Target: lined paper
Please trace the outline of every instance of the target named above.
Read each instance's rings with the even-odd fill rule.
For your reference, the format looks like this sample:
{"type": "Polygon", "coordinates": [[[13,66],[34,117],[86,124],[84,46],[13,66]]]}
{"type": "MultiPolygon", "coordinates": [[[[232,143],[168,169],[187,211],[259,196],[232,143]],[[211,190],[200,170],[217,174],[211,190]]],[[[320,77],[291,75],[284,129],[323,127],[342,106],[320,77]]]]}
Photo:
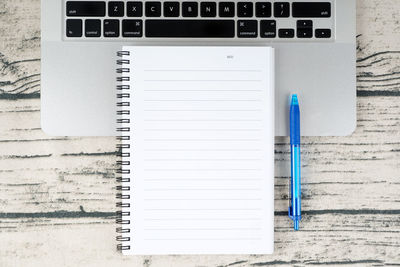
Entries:
{"type": "Polygon", "coordinates": [[[131,55],[125,58],[130,60],[130,115],[126,115],[131,121],[131,181],[129,185],[131,189],[130,208],[123,211],[130,211],[131,232],[125,235],[130,237],[131,250],[126,254],[200,254],[273,253],[273,180],[274,108],[273,49],[265,47],[124,47],[131,55]]]}

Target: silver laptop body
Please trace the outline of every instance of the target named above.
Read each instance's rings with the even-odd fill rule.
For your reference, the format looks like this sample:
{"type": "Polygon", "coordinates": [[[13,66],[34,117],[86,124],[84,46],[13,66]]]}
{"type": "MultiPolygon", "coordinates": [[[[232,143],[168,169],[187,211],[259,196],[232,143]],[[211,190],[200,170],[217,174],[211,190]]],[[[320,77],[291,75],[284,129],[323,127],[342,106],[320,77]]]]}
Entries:
{"type": "Polygon", "coordinates": [[[144,45],[159,46],[163,45],[270,46],[275,47],[276,73],[276,136],[288,136],[288,106],[290,93],[298,93],[301,104],[301,126],[302,136],[338,136],[351,134],[356,126],[356,0],[260,1],[217,1],[209,7],[209,0],[204,4],[197,0],[198,12],[197,17],[184,17],[183,12],[193,11],[184,5],[185,1],[177,1],[178,13],[167,13],[173,10],[168,2],[162,1],[142,1],[142,17],[134,7],[139,1],[92,1],[42,0],[42,61],[41,118],[43,130],[50,135],[61,136],[115,136],[116,108],[116,53],[125,45],[144,45]],[[119,26],[118,34],[111,28],[113,24],[119,26]],[[225,6],[234,7],[234,15],[222,12],[233,12],[225,6]],[[208,25],[212,25],[215,30],[206,33],[208,25]],[[224,24],[219,28],[220,22],[213,20],[225,20],[224,24]],[[87,10],[93,4],[97,11],[87,10]],[[199,28],[198,32],[190,30],[199,28]],[[124,10],[118,10],[122,5],[124,10]],[[329,6],[330,11],[324,10],[329,6]]]}

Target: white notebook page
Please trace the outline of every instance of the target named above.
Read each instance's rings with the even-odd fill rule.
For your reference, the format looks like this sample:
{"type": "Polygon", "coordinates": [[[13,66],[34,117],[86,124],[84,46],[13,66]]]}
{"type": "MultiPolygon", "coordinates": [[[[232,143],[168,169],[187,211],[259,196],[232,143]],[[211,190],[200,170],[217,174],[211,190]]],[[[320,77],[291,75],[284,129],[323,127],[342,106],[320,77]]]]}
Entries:
{"type": "Polygon", "coordinates": [[[130,199],[131,207],[123,210],[130,211],[130,233],[124,235],[130,237],[130,250],[125,254],[244,254],[273,253],[274,173],[274,54],[272,48],[264,47],[123,47],[131,55],[124,58],[130,60],[130,83],[130,91],[131,151],[130,199]]]}

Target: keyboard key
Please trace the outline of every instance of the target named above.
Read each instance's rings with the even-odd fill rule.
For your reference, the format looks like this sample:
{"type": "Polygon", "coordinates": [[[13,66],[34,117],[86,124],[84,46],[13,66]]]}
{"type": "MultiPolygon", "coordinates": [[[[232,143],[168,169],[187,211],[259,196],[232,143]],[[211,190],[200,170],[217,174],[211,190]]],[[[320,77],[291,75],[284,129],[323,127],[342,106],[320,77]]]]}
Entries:
{"type": "Polygon", "coordinates": [[[122,23],[122,36],[125,37],[142,37],[143,35],[143,24],[142,20],[123,20],[122,23]]]}
{"type": "Polygon", "coordinates": [[[106,13],[106,7],[105,2],[101,1],[68,1],[66,4],[66,10],[67,16],[84,17],[104,17],[106,13]]]}
{"type": "Polygon", "coordinates": [[[159,20],[161,19],[153,20],[150,19],[145,21],[145,33],[146,37],[163,37],[186,38],[233,38],[235,33],[234,20],[208,20],[204,19],[198,20],[184,20],[180,19],[172,20],[159,20]]]}
{"type": "Polygon", "coordinates": [[[66,23],[66,31],[67,37],[82,37],[82,20],[78,19],[68,19],[66,23]]]}
{"type": "Polygon", "coordinates": [[[120,33],[119,24],[119,20],[104,20],[104,37],[119,37],[120,33]]]}
{"type": "Polygon", "coordinates": [[[145,5],[145,13],[147,17],[160,17],[161,15],[161,2],[146,2],[145,5]]]}
{"type": "Polygon", "coordinates": [[[251,2],[238,2],[237,5],[238,12],[237,16],[240,17],[252,17],[253,15],[253,3],[251,2]]]}
{"type": "Polygon", "coordinates": [[[311,20],[298,20],[297,23],[297,28],[312,28],[313,26],[313,21],[311,20]]]}
{"type": "Polygon", "coordinates": [[[290,6],[288,2],[275,2],[274,5],[274,16],[277,17],[289,17],[290,15],[290,6]]]}
{"type": "Polygon", "coordinates": [[[127,2],[127,16],[130,17],[142,17],[143,13],[143,6],[142,2],[127,2]]]}
{"type": "Polygon", "coordinates": [[[85,36],[88,37],[100,37],[101,35],[101,20],[93,19],[87,19],[85,22],[85,36]]]}
{"type": "Polygon", "coordinates": [[[216,3],[214,2],[201,2],[200,7],[201,5],[201,12],[200,10],[201,17],[215,17],[216,15],[216,3]]]}
{"type": "Polygon", "coordinates": [[[297,38],[312,38],[313,34],[312,28],[306,29],[308,28],[302,28],[304,29],[299,28],[301,29],[297,29],[297,38]]]}
{"type": "Polygon", "coordinates": [[[234,17],[235,13],[235,6],[234,2],[219,2],[219,16],[222,17],[234,17]]]}
{"type": "Polygon", "coordinates": [[[331,3],[327,2],[296,2],[292,4],[293,13],[293,17],[300,18],[326,18],[331,17],[331,3]]]}
{"type": "Polygon", "coordinates": [[[315,32],[315,37],[318,38],[330,38],[331,36],[331,30],[329,29],[316,29],[315,32]]]}
{"type": "Polygon", "coordinates": [[[237,22],[238,26],[238,37],[241,38],[255,38],[258,36],[257,31],[257,21],[255,20],[240,20],[237,22]]]}
{"type": "Polygon", "coordinates": [[[294,29],[279,29],[278,34],[280,38],[294,38],[294,29]]]}
{"type": "Polygon", "coordinates": [[[312,20],[298,20],[297,23],[297,38],[312,38],[313,34],[313,24],[312,20]]]}
{"type": "Polygon", "coordinates": [[[260,36],[263,38],[275,38],[276,36],[276,21],[274,20],[261,20],[260,23],[260,36]]]}
{"type": "Polygon", "coordinates": [[[256,5],[256,17],[271,17],[271,16],[272,10],[271,12],[272,6],[270,2],[257,2],[256,5]]]}
{"type": "Polygon", "coordinates": [[[185,17],[197,17],[198,15],[198,3],[196,2],[183,2],[182,5],[182,16],[185,17]]]}
{"type": "Polygon", "coordinates": [[[108,13],[109,17],[123,17],[124,15],[124,2],[118,1],[110,1],[108,4],[108,13]]]}
{"type": "Polygon", "coordinates": [[[164,2],[164,16],[167,17],[179,17],[179,2],[164,2]]]}

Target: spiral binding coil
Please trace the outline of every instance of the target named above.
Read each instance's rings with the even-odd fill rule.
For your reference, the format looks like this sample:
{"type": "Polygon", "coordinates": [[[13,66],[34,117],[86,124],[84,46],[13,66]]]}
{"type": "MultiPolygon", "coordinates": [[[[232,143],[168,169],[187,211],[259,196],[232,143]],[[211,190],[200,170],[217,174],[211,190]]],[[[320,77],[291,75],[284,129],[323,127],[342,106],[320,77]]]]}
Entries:
{"type": "MultiPolygon", "coordinates": [[[[130,155],[130,144],[123,143],[130,140],[130,119],[124,118],[124,115],[129,115],[130,113],[129,107],[130,103],[128,99],[130,98],[130,86],[122,83],[130,80],[130,76],[125,76],[123,75],[130,72],[130,67],[124,67],[124,65],[129,65],[130,61],[126,59],[117,59],[117,64],[118,68],[116,69],[117,75],[117,108],[118,106],[117,115],[117,140],[122,143],[117,145],[118,155],[121,159],[117,161],[117,176],[116,180],[118,184],[116,188],[117,192],[116,196],[117,200],[116,207],[119,209],[116,213],[116,223],[122,226],[116,228],[117,235],[116,239],[118,243],[117,246],[117,250],[130,250],[130,246],[123,243],[130,241],[130,237],[123,236],[123,234],[130,233],[130,220],[126,217],[130,216],[130,212],[125,212],[121,209],[130,207],[130,203],[123,202],[125,200],[130,199],[130,187],[123,184],[130,182],[130,163],[129,159],[130,155]]],[[[122,58],[125,56],[130,56],[130,51],[117,51],[117,57],[122,58]]]]}

